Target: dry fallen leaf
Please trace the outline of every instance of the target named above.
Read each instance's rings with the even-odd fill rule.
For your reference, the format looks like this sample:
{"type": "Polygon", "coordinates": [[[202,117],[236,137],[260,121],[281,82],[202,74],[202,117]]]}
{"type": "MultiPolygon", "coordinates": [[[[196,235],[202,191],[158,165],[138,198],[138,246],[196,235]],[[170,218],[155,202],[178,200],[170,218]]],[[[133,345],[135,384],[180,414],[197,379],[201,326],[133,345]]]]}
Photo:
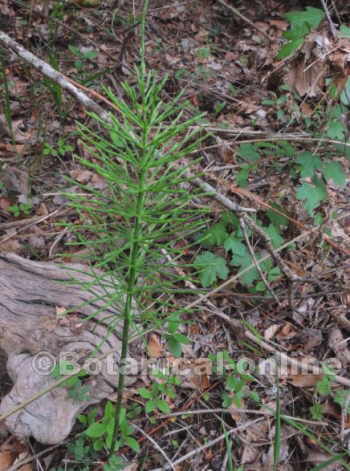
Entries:
{"type": "Polygon", "coordinates": [[[147,348],[147,352],[150,358],[159,358],[162,354],[163,350],[163,346],[161,344],[157,335],[155,334],[151,334],[148,343],[147,348]]]}
{"type": "Polygon", "coordinates": [[[3,252],[5,252],[20,253],[22,249],[22,245],[15,239],[8,239],[10,240],[6,240],[3,242],[0,241],[0,253],[3,252]]]}
{"type": "Polygon", "coordinates": [[[318,375],[308,374],[305,375],[301,374],[299,375],[294,375],[289,377],[288,380],[291,383],[296,387],[306,388],[307,387],[311,387],[315,386],[315,384],[321,380],[323,376],[322,374],[318,375]]]}
{"type": "Polygon", "coordinates": [[[9,450],[3,450],[5,451],[0,451],[0,471],[6,471],[12,464],[14,462],[15,456],[14,452],[9,450]]]}
{"type": "Polygon", "coordinates": [[[273,324],[267,328],[264,332],[264,339],[269,341],[269,340],[273,339],[276,334],[281,327],[281,325],[279,324],[273,324]]]}

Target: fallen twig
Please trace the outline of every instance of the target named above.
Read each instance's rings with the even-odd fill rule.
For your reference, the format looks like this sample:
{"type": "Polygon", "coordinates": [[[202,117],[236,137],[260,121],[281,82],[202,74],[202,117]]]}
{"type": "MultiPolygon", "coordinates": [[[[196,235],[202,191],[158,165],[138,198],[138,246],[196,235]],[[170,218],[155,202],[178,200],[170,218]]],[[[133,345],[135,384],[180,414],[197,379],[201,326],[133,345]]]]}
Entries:
{"type": "Polygon", "coordinates": [[[218,0],[222,5],[229,9],[237,16],[250,26],[261,34],[270,42],[271,42],[271,40],[267,33],[261,29],[249,19],[232,6],[228,4],[223,0],[218,0]]]}
{"type": "Polygon", "coordinates": [[[38,70],[44,75],[52,80],[73,95],[85,108],[98,114],[103,120],[110,121],[109,115],[103,108],[90,98],[78,88],[82,88],[79,84],[73,83],[73,81],[60,72],[56,70],[44,61],[33,54],[18,43],[1,30],[0,32],[0,42],[10,49],[19,56],[38,70]]]}
{"type": "MultiPolygon", "coordinates": [[[[298,369],[298,371],[304,371],[307,365],[304,364],[293,358],[289,357],[284,353],[280,352],[275,348],[264,341],[258,338],[250,331],[246,331],[245,336],[249,339],[253,341],[261,347],[265,349],[265,350],[278,356],[280,360],[284,362],[284,363],[288,363],[298,369]]],[[[332,376],[333,379],[334,377],[334,381],[345,386],[350,387],[350,379],[337,375],[332,376]]],[[[310,365],[310,368],[314,367],[316,365],[310,365]]]]}

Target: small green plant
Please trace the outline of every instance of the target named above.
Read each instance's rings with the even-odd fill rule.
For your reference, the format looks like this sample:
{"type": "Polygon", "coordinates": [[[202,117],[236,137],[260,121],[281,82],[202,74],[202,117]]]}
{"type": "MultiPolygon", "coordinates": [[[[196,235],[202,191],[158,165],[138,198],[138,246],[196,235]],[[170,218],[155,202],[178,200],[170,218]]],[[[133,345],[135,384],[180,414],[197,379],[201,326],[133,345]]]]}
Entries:
{"type": "Polygon", "coordinates": [[[170,376],[166,375],[161,372],[153,372],[153,376],[157,378],[157,381],[153,382],[149,389],[145,388],[139,388],[138,391],[139,395],[145,399],[146,399],[145,408],[146,413],[150,413],[154,411],[158,410],[163,413],[170,413],[170,409],[169,405],[167,401],[164,397],[171,399],[173,399],[176,397],[175,386],[180,384],[180,379],[174,376],[170,376]]]}
{"type": "MultiPolygon", "coordinates": [[[[194,265],[198,271],[200,280],[203,287],[210,287],[219,279],[226,280],[230,272],[229,265],[240,270],[245,269],[252,265],[251,269],[241,275],[240,278],[241,283],[257,292],[266,292],[266,285],[260,278],[259,272],[254,265],[254,260],[246,244],[238,219],[233,215],[229,213],[224,213],[219,222],[215,224],[211,227],[199,237],[198,243],[205,248],[213,248],[217,247],[225,250],[225,256],[218,255],[211,251],[207,250],[202,252],[195,258],[194,265]]],[[[271,241],[273,246],[277,247],[283,244],[284,240],[281,234],[282,227],[287,223],[286,218],[276,216],[271,209],[267,214],[270,219],[270,225],[264,226],[260,221],[256,221],[263,229],[271,241]]],[[[274,265],[270,258],[260,263],[260,267],[268,282],[273,282],[281,276],[280,269],[274,265]]],[[[258,250],[256,254],[256,259],[259,260],[263,254],[258,250]]]]}
{"type": "Polygon", "coordinates": [[[317,29],[321,22],[325,16],[324,11],[320,9],[312,7],[308,7],[302,11],[292,11],[285,14],[285,18],[289,21],[291,26],[289,30],[283,33],[283,37],[288,41],[282,47],[277,55],[277,59],[284,59],[294,53],[304,42],[306,36],[313,30],[317,29]]]}
{"type": "MultiPolygon", "coordinates": [[[[346,174],[341,162],[337,160],[341,146],[340,143],[335,146],[335,149],[322,156],[308,151],[300,151],[289,143],[280,141],[281,142],[272,142],[244,143],[239,146],[237,152],[238,158],[242,161],[240,169],[236,175],[236,184],[243,187],[247,185],[250,174],[257,171],[260,165],[264,163],[268,157],[274,156],[276,161],[272,164],[279,172],[288,170],[292,178],[299,179],[299,184],[296,188],[296,198],[303,202],[304,207],[308,214],[313,217],[315,216],[315,210],[322,202],[326,201],[328,196],[326,183],[332,182],[338,186],[344,185],[346,181],[346,174]],[[283,168],[279,161],[282,156],[288,157],[288,168],[283,168]]],[[[338,124],[341,107],[336,106],[330,114],[329,121],[329,126],[327,132],[329,137],[344,139],[345,131],[343,124],[338,124]]],[[[342,155],[345,149],[342,149],[342,155]]]]}
{"type": "Polygon", "coordinates": [[[315,400],[314,404],[310,408],[310,412],[313,419],[317,420],[322,420],[324,412],[324,408],[322,404],[322,398],[327,397],[331,397],[335,403],[339,405],[342,409],[346,408],[349,415],[350,411],[350,391],[345,389],[340,389],[332,390],[335,383],[335,374],[332,368],[326,365],[322,365],[323,375],[321,379],[316,383],[315,390],[315,400]]]}
{"type": "Polygon", "coordinates": [[[19,204],[9,206],[7,209],[10,212],[16,217],[18,217],[23,214],[25,215],[29,215],[32,211],[33,208],[31,203],[17,203],[19,204]]]}
{"type": "Polygon", "coordinates": [[[210,46],[205,46],[198,49],[197,49],[196,53],[197,57],[201,59],[205,59],[209,58],[211,53],[210,46]]]}
{"type": "Polygon", "coordinates": [[[317,420],[319,421],[323,419],[324,413],[324,408],[322,404],[320,402],[316,401],[310,408],[310,413],[313,420],[317,420]]]}
{"type": "Polygon", "coordinates": [[[256,380],[253,376],[244,372],[244,361],[237,362],[231,358],[230,354],[226,351],[225,351],[209,355],[209,359],[212,361],[215,373],[215,365],[223,365],[223,371],[219,371],[220,375],[223,372],[224,376],[225,391],[222,396],[223,402],[223,407],[229,407],[233,404],[237,407],[242,407],[244,399],[248,399],[257,403],[261,402],[259,396],[255,391],[250,390],[249,384],[256,380]]]}
{"type": "Polygon", "coordinates": [[[80,72],[85,69],[86,61],[87,61],[95,59],[97,55],[97,52],[93,50],[81,50],[73,45],[69,45],[68,48],[73,55],[78,58],[76,59],[74,63],[74,67],[76,68],[78,72],[80,72]]]}
{"type": "MultiPolygon", "coordinates": [[[[104,272],[97,277],[93,268],[91,272],[106,293],[105,304],[117,306],[121,314],[111,321],[111,330],[123,319],[122,347],[120,365],[126,361],[130,334],[135,327],[135,306],[141,306],[145,299],[151,299],[158,293],[173,295],[170,287],[183,282],[182,278],[163,267],[161,248],[176,259],[179,252],[175,242],[184,240],[204,225],[203,211],[193,210],[190,205],[193,195],[188,189],[189,181],[186,168],[176,165],[177,161],[197,148],[199,141],[195,131],[187,131],[200,117],[195,117],[181,123],[182,111],[178,96],[171,104],[164,104],[159,95],[167,78],[159,81],[142,67],[135,72],[139,89],[132,88],[127,84],[122,85],[127,99],[121,100],[115,96],[111,90],[106,90],[108,97],[120,111],[121,117],[110,116],[109,122],[94,114],[90,115],[100,126],[103,131],[96,132],[81,125],[79,131],[87,151],[94,159],[80,158],[81,163],[104,178],[107,186],[103,191],[80,184],[81,192],[69,195],[72,205],[82,216],[82,221],[89,217],[89,223],[77,225],[67,225],[76,236],[75,246],[88,247],[90,263],[104,272]],[[110,291],[111,279],[114,291],[110,291]]],[[[124,386],[124,373],[121,367],[118,384],[118,397],[113,425],[106,420],[97,428],[111,446],[110,455],[123,444],[133,444],[127,433],[125,410],[121,407],[121,399],[124,386]],[[114,426],[114,436],[109,434],[114,426]]],[[[138,321],[147,320],[147,326],[161,324],[169,345],[180,347],[187,339],[176,331],[181,323],[181,310],[172,309],[167,313],[167,301],[162,301],[159,310],[152,309],[138,321]]]]}
{"type": "MultiPolygon", "coordinates": [[[[89,425],[89,417],[83,416],[80,417],[80,421],[88,426],[84,433],[92,441],[94,450],[99,451],[103,450],[110,451],[114,446],[118,449],[123,446],[129,446],[134,452],[139,452],[140,450],[138,443],[133,436],[133,429],[128,424],[126,408],[122,407],[120,412],[119,419],[119,427],[120,432],[118,442],[114,445],[113,445],[115,425],[115,406],[112,402],[107,401],[104,409],[104,413],[102,419],[98,421],[94,421],[89,425]]],[[[94,420],[95,416],[91,417],[94,420]]]]}
{"type": "MultiPolygon", "coordinates": [[[[89,390],[88,386],[84,385],[81,378],[87,377],[87,373],[82,369],[78,374],[67,379],[61,386],[67,388],[69,397],[79,402],[85,401],[89,399],[89,390]]],[[[51,374],[55,379],[59,379],[64,376],[72,374],[76,368],[76,366],[69,362],[64,360],[60,360],[51,373],[51,374]]]]}
{"type": "Polygon", "coordinates": [[[73,146],[66,142],[66,139],[62,137],[58,137],[57,143],[55,147],[54,147],[47,143],[44,143],[43,151],[43,155],[45,156],[50,155],[50,156],[63,157],[68,153],[69,153],[73,152],[74,148],[73,146]]]}

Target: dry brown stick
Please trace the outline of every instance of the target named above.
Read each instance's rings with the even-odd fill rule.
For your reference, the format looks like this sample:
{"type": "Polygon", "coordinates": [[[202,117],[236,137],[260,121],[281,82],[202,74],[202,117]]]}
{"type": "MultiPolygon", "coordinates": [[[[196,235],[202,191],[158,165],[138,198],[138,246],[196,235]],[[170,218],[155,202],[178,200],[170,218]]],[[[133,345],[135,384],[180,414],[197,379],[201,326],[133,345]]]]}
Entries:
{"type": "MultiPolygon", "coordinates": [[[[293,134],[285,133],[286,134],[276,133],[270,134],[265,131],[259,131],[236,128],[224,128],[216,127],[205,125],[200,125],[200,128],[204,129],[209,132],[215,132],[223,134],[229,134],[237,137],[244,136],[256,136],[256,139],[251,139],[239,141],[245,143],[249,143],[269,141],[284,141],[307,142],[319,142],[329,144],[343,145],[346,147],[350,147],[350,142],[346,142],[338,140],[320,137],[313,137],[307,134],[303,133],[297,133],[293,134]]],[[[194,129],[198,129],[198,125],[193,127],[194,129]]]]}
{"type": "MultiPolygon", "coordinates": [[[[12,233],[7,235],[0,239],[0,244],[10,239],[15,236],[20,232],[32,226],[40,223],[52,217],[69,213],[71,210],[70,208],[62,210],[62,208],[59,208],[44,216],[35,217],[26,219],[19,221],[15,221],[12,223],[3,223],[5,226],[8,225],[7,228],[20,226],[18,230],[16,230],[12,233]]],[[[0,224],[0,229],[2,229],[4,225],[0,224]]]]}
{"type": "MultiPolygon", "coordinates": [[[[255,424],[265,419],[259,418],[243,424],[229,430],[218,437],[193,450],[192,450],[175,461],[173,463],[174,467],[175,466],[187,460],[193,456],[213,446],[231,435],[244,430],[255,424]]],[[[161,469],[168,469],[168,465],[161,469]]]]}
{"type": "Polygon", "coordinates": [[[271,38],[268,36],[266,32],[261,29],[249,19],[232,6],[228,4],[223,0],[218,0],[222,5],[229,9],[237,16],[250,26],[261,34],[270,42],[271,42],[271,38]]]}
{"type": "Polygon", "coordinates": [[[35,454],[28,457],[22,459],[18,461],[5,471],[15,471],[19,469],[23,466],[23,469],[25,469],[24,465],[36,460],[47,453],[56,449],[66,444],[67,442],[66,440],[55,445],[49,447],[35,454]]]}
{"type": "MultiPolygon", "coordinates": [[[[267,351],[274,354],[278,356],[280,360],[291,365],[295,367],[298,371],[303,372],[308,365],[303,364],[299,361],[293,358],[289,357],[284,353],[280,352],[275,348],[264,341],[258,338],[250,331],[245,331],[245,337],[246,337],[254,342],[267,351]]],[[[345,386],[350,387],[350,379],[337,375],[332,376],[336,382],[345,386]]],[[[314,365],[309,365],[311,369],[314,365]]]]}
{"type": "Polygon", "coordinates": [[[324,10],[327,20],[329,24],[331,33],[332,33],[333,39],[336,39],[337,37],[337,32],[334,24],[331,18],[331,16],[325,0],[321,0],[322,6],[324,10]]]}
{"type": "Polygon", "coordinates": [[[44,75],[60,85],[64,89],[74,96],[85,108],[98,114],[103,120],[110,121],[109,115],[101,106],[91,99],[83,92],[78,88],[83,88],[78,84],[73,84],[73,81],[60,72],[56,70],[44,61],[33,54],[18,43],[5,33],[0,30],[0,42],[28,63],[38,70],[44,75]]]}
{"type": "Polygon", "coordinates": [[[220,193],[212,186],[198,177],[194,177],[187,171],[188,176],[190,176],[192,181],[204,191],[208,193],[229,209],[233,211],[246,212],[256,212],[255,208],[247,208],[243,207],[227,198],[227,197],[220,193]]]}
{"type": "Polygon", "coordinates": [[[148,440],[149,440],[156,450],[158,450],[167,462],[170,467],[173,471],[177,471],[171,460],[165,452],[154,439],[141,428],[135,424],[132,424],[132,427],[136,429],[139,432],[148,440]]]}
{"type": "MultiPolygon", "coordinates": [[[[157,418],[161,419],[170,418],[180,416],[190,415],[209,414],[219,413],[228,414],[232,413],[229,408],[216,408],[214,409],[199,409],[174,412],[167,414],[162,415],[157,418]]],[[[234,413],[245,414],[259,415],[268,416],[275,416],[275,411],[249,409],[243,408],[238,408],[234,407],[234,413]]],[[[326,422],[320,421],[315,421],[287,415],[281,413],[281,417],[299,422],[308,424],[313,425],[318,425],[325,426],[330,425],[326,422]]]]}

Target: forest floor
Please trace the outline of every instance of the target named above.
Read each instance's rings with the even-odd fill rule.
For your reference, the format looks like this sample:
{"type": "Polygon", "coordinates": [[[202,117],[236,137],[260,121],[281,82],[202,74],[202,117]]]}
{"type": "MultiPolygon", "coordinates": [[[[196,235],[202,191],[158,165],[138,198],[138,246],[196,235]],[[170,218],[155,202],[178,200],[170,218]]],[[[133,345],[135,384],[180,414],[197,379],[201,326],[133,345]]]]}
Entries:
{"type": "MultiPolygon", "coordinates": [[[[175,470],[337,470],[350,469],[349,445],[350,417],[348,394],[350,390],[349,308],[350,302],[350,198],[348,126],[346,95],[350,63],[350,38],[335,39],[326,18],[291,57],[276,59],[289,24],[285,13],[310,7],[322,9],[322,2],[201,0],[172,2],[151,0],[146,29],[146,66],[162,77],[168,73],[162,100],[169,101],[181,91],[184,117],[205,113],[200,125],[209,133],[200,150],[186,160],[217,193],[203,201],[212,209],[205,240],[186,255],[186,260],[207,259],[212,265],[197,278],[198,295],[212,292],[187,319],[183,332],[192,342],[184,347],[182,357],[189,369],[203,366],[203,373],[187,377],[168,401],[172,413],[191,413],[164,418],[143,413],[134,420],[147,436],[134,432],[142,451],[137,456],[129,449],[123,450],[129,471],[167,469],[166,454],[175,470]],[[244,364],[242,371],[208,372],[206,361],[220,355],[228,365],[244,364]],[[235,211],[220,201],[220,195],[253,212],[235,211]],[[253,265],[257,258],[270,254],[270,259],[260,269],[253,265]],[[254,268],[240,273],[252,263],[254,268]]],[[[68,207],[64,192],[78,190],[74,182],[101,188],[101,177],[82,166],[76,156],[89,158],[76,131],[76,122],[94,125],[81,103],[3,45],[1,53],[0,174],[0,252],[13,252],[33,260],[62,262],[78,260],[79,248],[67,245],[74,239],[68,228],[56,224],[64,222],[81,224],[80,216],[68,207]]],[[[121,82],[135,83],[134,65],[139,62],[139,1],[82,0],[42,2],[38,1],[0,0],[0,29],[37,56],[80,85],[89,97],[105,106],[99,97],[107,86],[123,97],[121,82]]],[[[102,470],[104,454],[84,455],[85,444],[75,438],[82,428],[79,423],[67,442],[35,459],[28,469],[73,470],[102,470]]],[[[145,356],[172,358],[158,332],[146,338],[145,356]]],[[[334,24],[350,25],[350,7],[341,1],[331,3],[334,24]]],[[[135,388],[128,393],[128,405],[143,404],[135,388]]],[[[46,448],[33,442],[24,446],[32,456],[46,448]]],[[[190,293],[178,301],[185,305],[197,299],[190,293]]]]}

